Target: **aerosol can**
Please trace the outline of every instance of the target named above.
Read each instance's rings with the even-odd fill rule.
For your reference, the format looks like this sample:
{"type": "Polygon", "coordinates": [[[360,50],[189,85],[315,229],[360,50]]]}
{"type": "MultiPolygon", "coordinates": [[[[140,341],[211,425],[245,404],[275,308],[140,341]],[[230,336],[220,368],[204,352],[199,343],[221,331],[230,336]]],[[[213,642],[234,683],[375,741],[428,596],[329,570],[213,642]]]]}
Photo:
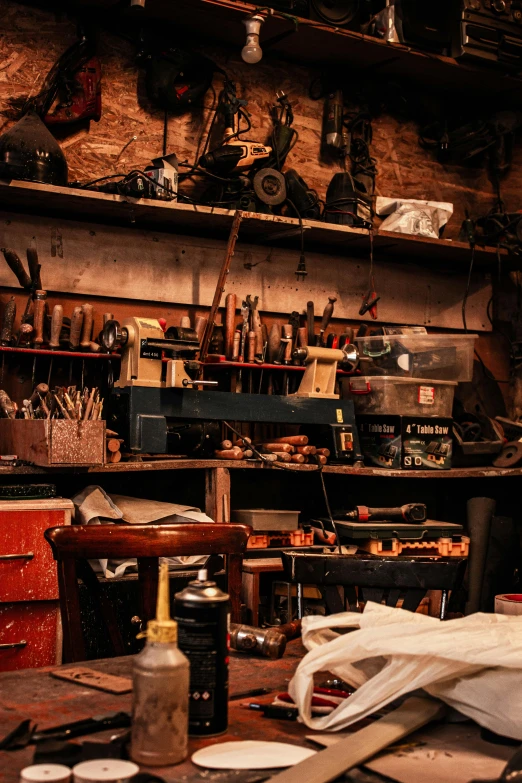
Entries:
{"type": "Polygon", "coordinates": [[[207,570],[199,570],[197,581],[192,582],[181,592],[175,595],[175,618],[178,624],[179,636],[179,646],[190,662],[189,715],[189,736],[215,736],[226,732],[228,724],[228,680],[230,611],[229,596],[220,590],[215,582],[208,580],[207,570]]]}

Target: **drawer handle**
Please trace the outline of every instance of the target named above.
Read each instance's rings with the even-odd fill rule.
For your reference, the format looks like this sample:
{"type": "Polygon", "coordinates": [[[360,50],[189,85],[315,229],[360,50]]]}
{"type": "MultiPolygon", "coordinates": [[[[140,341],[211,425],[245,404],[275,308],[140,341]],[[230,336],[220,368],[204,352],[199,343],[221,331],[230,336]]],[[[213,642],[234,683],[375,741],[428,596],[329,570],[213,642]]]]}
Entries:
{"type": "Polygon", "coordinates": [[[10,554],[0,555],[0,561],[8,561],[25,559],[30,560],[34,558],[34,552],[27,552],[29,553],[10,554]]]}
{"type": "Polygon", "coordinates": [[[26,640],[22,640],[19,642],[17,642],[0,644],[0,650],[3,649],[23,648],[27,645],[27,641],[26,640]]]}

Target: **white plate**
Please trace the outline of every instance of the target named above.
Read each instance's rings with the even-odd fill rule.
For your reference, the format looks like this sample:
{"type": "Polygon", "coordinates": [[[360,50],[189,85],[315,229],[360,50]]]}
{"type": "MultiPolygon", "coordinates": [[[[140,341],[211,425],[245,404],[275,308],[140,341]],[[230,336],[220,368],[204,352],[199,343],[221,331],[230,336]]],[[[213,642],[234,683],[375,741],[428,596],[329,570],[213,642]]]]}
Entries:
{"type": "Polygon", "coordinates": [[[192,755],[192,762],[200,766],[215,769],[242,769],[246,770],[278,768],[292,766],[314,755],[317,751],[285,743],[260,741],[232,741],[212,745],[197,751],[192,755]]]}

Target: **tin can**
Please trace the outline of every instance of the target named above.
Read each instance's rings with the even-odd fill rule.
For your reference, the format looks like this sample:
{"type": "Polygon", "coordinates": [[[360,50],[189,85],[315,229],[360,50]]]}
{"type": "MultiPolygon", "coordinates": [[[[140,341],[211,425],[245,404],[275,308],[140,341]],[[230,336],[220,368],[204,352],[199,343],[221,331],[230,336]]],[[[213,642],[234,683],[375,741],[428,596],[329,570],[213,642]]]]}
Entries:
{"type": "Polygon", "coordinates": [[[189,736],[216,736],[226,732],[228,724],[228,687],[230,611],[229,596],[218,588],[215,582],[207,580],[207,570],[200,570],[196,581],[192,582],[182,591],[175,596],[175,619],[178,624],[178,646],[190,661],[189,714],[189,736]]]}

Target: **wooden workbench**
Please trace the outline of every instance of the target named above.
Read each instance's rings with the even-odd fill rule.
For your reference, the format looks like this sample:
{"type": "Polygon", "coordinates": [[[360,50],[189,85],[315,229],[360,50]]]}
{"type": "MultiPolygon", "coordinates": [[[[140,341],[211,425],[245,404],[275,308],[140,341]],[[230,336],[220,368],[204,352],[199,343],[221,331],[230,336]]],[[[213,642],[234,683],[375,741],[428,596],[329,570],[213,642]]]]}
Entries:
{"type": "MultiPolygon", "coordinates": [[[[0,738],[6,735],[24,718],[31,718],[43,729],[96,715],[101,715],[117,711],[131,711],[131,694],[115,695],[69,683],[49,676],[50,667],[0,674],[0,738]]],[[[166,768],[142,768],[160,775],[169,783],[186,778],[196,778],[203,769],[195,767],[190,761],[190,756],[196,749],[210,743],[241,739],[262,739],[284,741],[314,747],[305,738],[307,728],[296,722],[265,719],[260,713],[239,706],[246,701],[272,701],[273,695],[250,699],[232,700],[230,704],[228,734],[207,740],[191,740],[189,744],[189,759],[182,764],[166,768]]],[[[304,650],[299,640],[289,644],[284,657],[278,661],[244,656],[232,652],[230,674],[230,695],[259,687],[267,687],[276,692],[286,691],[289,681],[304,650]]],[[[4,783],[18,783],[20,770],[32,763],[34,746],[11,752],[0,751],[0,780],[4,783]]],[[[91,668],[113,674],[124,676],[131,676],[133,656],[88,662],[91,668]]],[[[107,740],[112,735],[126,730],[120,729],[89,736],[107,740]]]]}

